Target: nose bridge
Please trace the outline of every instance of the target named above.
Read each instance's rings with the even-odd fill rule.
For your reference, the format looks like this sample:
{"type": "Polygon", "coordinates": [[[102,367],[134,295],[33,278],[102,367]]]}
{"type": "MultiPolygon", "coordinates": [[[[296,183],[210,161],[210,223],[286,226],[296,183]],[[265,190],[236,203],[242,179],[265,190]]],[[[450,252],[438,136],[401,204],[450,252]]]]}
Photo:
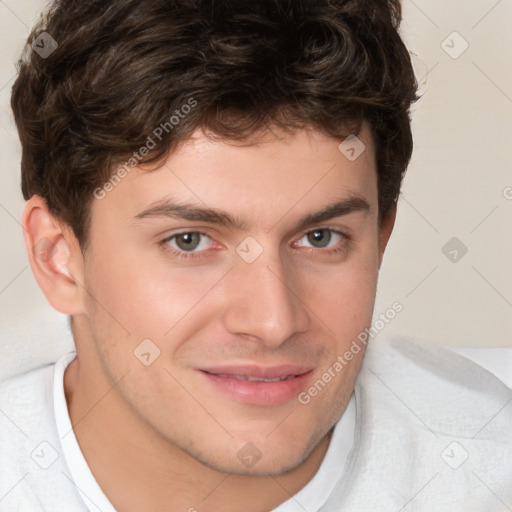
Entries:
{"type": "Polygon", "coordinates": [[[236,270],[232,272],[228,306],[224,316],[226,328],[232,333],[249,335],[258,339],[265,344],[276,346],[284,342],[294,333],[307,331],[309,324],[309,316],[306,307],[297,295],[295,289],[299,283],[293,277],[293,273],[287,268],[278,254],[272,255],[269,251],[265,251],[257,260],[249,264],[243,261],[238,261],[236,270]]]}

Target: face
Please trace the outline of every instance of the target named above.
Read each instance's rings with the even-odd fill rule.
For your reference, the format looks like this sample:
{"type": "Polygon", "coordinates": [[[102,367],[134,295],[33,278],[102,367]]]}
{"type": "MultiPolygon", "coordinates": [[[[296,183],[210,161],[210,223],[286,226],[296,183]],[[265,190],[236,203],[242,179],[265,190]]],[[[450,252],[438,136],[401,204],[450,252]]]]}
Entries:
{"type": "Polygon", "coordinates": [[[115,387],[121,403],[161,440],[172,444],[211,468],[238,474],[279,474],[300,464],[326,436],[347,405],[364,353],[363,349],[341,368],[335,364],[361,332],[370,325],[380,260],[387,237],[378,221],[378,198],[374,148],[367,126],[359,136],[367,148],[355,161],[350,161],[338,148],[340,142],[312,130],[262,139],[251,145],[212,140],[199,131],[170,155],[163,166],[151,172],[135,169],[102,199],[94,199],[91,211],[90,240],[84,258],[84,312],[80,321],[86,326],[77,340],[78,353],[95,354],[87,358],[88,371],[116,382],[129,372],[115,387]]]}

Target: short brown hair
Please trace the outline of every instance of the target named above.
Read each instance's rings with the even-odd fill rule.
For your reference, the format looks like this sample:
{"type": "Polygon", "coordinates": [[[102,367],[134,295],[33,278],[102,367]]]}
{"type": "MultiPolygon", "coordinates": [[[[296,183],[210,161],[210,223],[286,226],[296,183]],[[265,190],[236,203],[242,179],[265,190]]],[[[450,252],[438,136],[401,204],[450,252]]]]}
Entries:
{"type": "Polygon", "coordinates": [[[179,141],[187,139],[199,126],[224,139],[243,140],[263,129],[274,125],[289,130],[308,126],[340,139],[359,132],[363,120],[369,121],[376,146],[380,217],[387,216],[396,201],[412,152],[409,105],[417,99],[417,84],[409,55],[397,31],[401,21],[400,0],[78,0],[55,0],[29,37],[12,94],[11,102],[22,145],[22,191],[26,200],[36,193],[45,199],[51,212],[69,224],[83,247],[86,241],[89,209],[96,189],[113,175],[115,167],[130,158],[167,119],[167,127],[141,162],[159,162],[179,141]],[[56,40],[59,46],[45,59],[29,45],[46,33],[56,40]],[[194,100],[194,107],[169,129],[171,115],[194,100]]]}

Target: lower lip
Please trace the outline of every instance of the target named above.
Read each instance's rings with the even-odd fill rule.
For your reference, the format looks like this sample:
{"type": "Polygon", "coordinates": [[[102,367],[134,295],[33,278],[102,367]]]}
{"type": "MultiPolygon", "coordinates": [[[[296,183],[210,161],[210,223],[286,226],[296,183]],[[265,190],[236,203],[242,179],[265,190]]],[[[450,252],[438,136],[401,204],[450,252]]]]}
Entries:
{"type": "Polygon", "coordinates": [[[211,384],[224,393],[239,401],[249,404],[256,405],[276,405],[283,404],[298,396],[298,394],[305,389],[313,371],[283,381],[267,382],[257,382],[227,377],[220,377],[216,375],[201,371],[211,384]]]}

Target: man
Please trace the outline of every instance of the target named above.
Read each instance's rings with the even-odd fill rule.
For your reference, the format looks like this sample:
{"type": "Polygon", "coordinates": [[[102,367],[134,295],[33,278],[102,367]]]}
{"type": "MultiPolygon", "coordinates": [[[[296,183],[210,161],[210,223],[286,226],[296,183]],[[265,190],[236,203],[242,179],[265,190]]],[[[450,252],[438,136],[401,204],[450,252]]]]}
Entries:
{"type": "MultiPolygon", "coordinates": [[[[397,32],[401,11],[397,1],[267,0],[262,2],[133,0],[55,2],[32,34],[13,89],[12,104],[22,144],[23,229],[34,276],[53,308],[71,316],[76,351],[51,364],[1,385],[0,506],[2,511],[242,511],[491,510],[497,497],[510,499],[510,391],[496,377],[458,355],[412,343],[372,345],[366,355],[379,267],[392,230],[400,184],[412,152],[409,111],[417,92],[409,56],[397,32]],[[392,390],[406,387],[401,400],[397,402],[392,390]],[[486,424],[489,411],[502,411],[486,424]]],[[[402,306],[396,302],[385,315],[397,314],[402,306]]]]}

